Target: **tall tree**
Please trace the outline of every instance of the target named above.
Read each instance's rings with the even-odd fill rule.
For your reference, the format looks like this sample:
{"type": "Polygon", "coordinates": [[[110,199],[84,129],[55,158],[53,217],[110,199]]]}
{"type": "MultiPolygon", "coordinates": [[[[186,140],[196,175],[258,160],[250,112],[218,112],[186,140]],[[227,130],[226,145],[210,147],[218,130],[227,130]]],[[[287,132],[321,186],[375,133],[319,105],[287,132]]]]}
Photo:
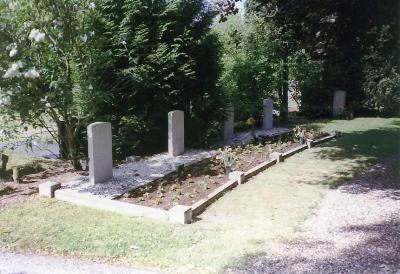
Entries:
{"type": "Polygon", "coordinates": [[[178,108],[185,111],[188,145],[204,143],[204,140],[210,138],[210,128],[214,128],[223,117],[223,98],[216,84],[219,74],[219,44],[217,38],[209,32],[215,13],[206,1],[160,0],[151,1],[145,0],[126,0],[120,1],[106,0],[102,6],[103,21],[101,25],[103,34],[106,32],[108,43],[103,50],[114,57],[99,67],[101,88],[108,98],[104,103],[98,106],[97,115],[111,121],[114,126],[114,136],[116,152],[121,156],[136,153],[142,154],[162,150],[166,145],[167,112],[178,108]]]}
{"type": "MultiPolygon", "coordinates": [[[[267,22],[272,22],[288,35],[287,46],[289,52],[303,48],[311,54],[315,60],[320,60],[323,66],[321,73],[321,85],[303,96],[303,107],[309,107],[308,112],[313,113],[321,113],[318,109],[323,108],[322,113],[328,113],[334,89],[342,89],[347,91],[349,108],[361,109],[366,98],[366,90],[362,87],[365,80],[362,58],[366,53],[366,49],[378,42],[377,40],[371,40],[368,34],[374,27],[388,26],[392,35],[386,36],[385,50],[380,52],[388,58],[399,60],[394,55],[398,54],[398,8],[398,1],[392,0],[375,1],[371,0],[329,0],[325,1],[313,0],[248,0],[248,9],[267,22]]],[[[219,6],[223,10],[222,19],[227,13],[236,12],[234,5],[235,0],[221,0],[219,6]]]]}

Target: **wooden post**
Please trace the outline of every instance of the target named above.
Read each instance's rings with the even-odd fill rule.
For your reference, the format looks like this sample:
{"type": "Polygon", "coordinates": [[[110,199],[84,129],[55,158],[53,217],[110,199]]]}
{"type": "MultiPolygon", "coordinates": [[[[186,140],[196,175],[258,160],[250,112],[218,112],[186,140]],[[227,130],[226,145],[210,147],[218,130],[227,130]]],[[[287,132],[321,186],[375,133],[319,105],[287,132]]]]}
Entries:
{"type": "Polygon", "coordinates": [[[19,181],[19,168],[17,167],[13,167],[13,175],[12,175],[14,183],[18,183],[19,181]]]}
{"type": "Polygon", "coordinates": [[[10,157],[4,154],[1,154],[1,161],[2,165],[1,163],[0,178],[1,180],[5,180],[6,179],[6,175],[7,165],[9,158],[10,157]]]}

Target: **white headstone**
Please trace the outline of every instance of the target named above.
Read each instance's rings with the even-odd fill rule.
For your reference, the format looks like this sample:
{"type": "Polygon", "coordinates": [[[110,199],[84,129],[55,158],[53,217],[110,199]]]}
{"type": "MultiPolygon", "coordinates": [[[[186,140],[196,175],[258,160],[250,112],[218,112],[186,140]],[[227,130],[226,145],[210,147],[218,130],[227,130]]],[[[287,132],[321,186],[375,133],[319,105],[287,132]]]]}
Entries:
{"type": "Polygon", "coordinates": [[[184,153],[185,148],[184,141],[184,112],[179,110],[175,110],[177,111],[172,111],[168,113],[168,152],[170,156],[178,156],[184,153]]]}
{"type": "Polygon", "coordinates": [[[273,100],[271,99],[265,99],[263,102],[263,112],[264,116],[263,121],[263,129],[265,130],[269,130],[273,128],[273,100]]]}
{"type": "Polygon", "coordinates": [[[346,93],[347,92],[338,90],[336,91],[335,92],[333,102],[333,117],[336,117],[342,115],[345,109],[345,103],[346,93]]]}
{"type": "Polygon", "coordinates": [[[226,111],[226,116],[224,124],[224,141],[226,142],[232,139],[232,138],[234,134],[234,107],[232,106],[230,107],[228,107],[226,111]]]}
{"type": "Polygon", "coordinates": [[[112,169],[113,162],[112,161],[112,141],[111,124],[107,122],[97,122],[89,125],[87,129],[88,139],[89,168],[89,177],[90,183],[94,184],[98,184],[103,183],[108,180],[112,178],[113,174],[112,169]]]}

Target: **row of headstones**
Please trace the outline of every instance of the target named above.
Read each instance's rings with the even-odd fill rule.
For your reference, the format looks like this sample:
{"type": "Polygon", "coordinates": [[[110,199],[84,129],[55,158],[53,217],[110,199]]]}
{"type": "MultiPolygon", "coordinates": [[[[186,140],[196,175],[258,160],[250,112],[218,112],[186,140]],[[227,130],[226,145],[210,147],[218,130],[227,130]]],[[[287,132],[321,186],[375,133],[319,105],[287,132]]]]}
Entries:
{"type": "MultiPolygon", "coordinates": [[[[111,124],[107,122],[97,122],[89,125],[87,130],[88,136],[89,175],[90,183],[95,184],[102,183],[111,179],[113,175],[112,168],[113,161],[112,154],[112,139],[111,124]]],[[[185,150],[184,129],[184,112],[179,110],[168,112],[168,154],[173,157],[183,154],[185,150]]],[[[264,130],[272,129],[273,125],[273,102],[270,98],[263,101],[264,111],[264,130]]],[[[233,108],[229,108],[227,118],[225,125],[225,138],[231,138],[234,133],[234,117],[233,108]]]]}
{"type": "MultiPolygon", "coordinates": [[[[271,99],[266,99],[264,100],[263,101],[263,130],[271,130],[273,127],[273,100],[271,99]]],[[[224,138],[225,142],[228,142],[233,138],[234,134],[234,107],[232,106],[227,109],[226,114],[226,119],[224,125],[224,138]]]]}
{"type": "MultiPolygon", "coordinates": [[[[88,139],[89,172],[89,180],[91,184],[97,184],[102,183],[111,179],[113,175],[112,168],[112,136],[111,123],[105,122],[97,122],[89,125],[87,129],[88,139]]],[[[173,157],[183,154],[185,150],[184,137],[184,112],[179,110],[168,112],[168,154],[173,157]]]]}

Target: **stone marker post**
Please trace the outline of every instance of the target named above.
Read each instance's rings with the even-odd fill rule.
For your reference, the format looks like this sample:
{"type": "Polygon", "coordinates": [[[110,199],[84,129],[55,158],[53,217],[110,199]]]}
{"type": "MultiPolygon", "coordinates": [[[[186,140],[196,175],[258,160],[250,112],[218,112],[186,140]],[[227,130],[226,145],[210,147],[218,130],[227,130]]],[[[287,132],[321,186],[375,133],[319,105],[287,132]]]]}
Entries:
{"type": "Polygon", "coordinates": [[[232,138],[234,135],[234,107],[232,106],[230,107],[228,107],[226,111],[226,116],[224,124],[224,141],[227,142],[232,139],[232,138]]]}
{"type": "Polygon", "coordinates": [[[179,110],[175,110],[177,111],[172,111],[168,113],[168,154],[171,156],[178,156],[184,153],[185,148],[184,141],[184,112],[179,110]]]}
{"type": "Polygon", "coordinates": [[[112,178],[113,174],[112,167],[113,164],[112,159],[112,141],[111,124],[107,122],[97,122],[89,125],[87,129],[88,137],[88,144],[89,166],[89,177],[90,183],[94,184],[98,184],[103,183],[108,180],[112,178]]]}
{"type": "Polygon", "coordinates": [[[5,180],[6,178],[7,164],[9,160],[9,156],[0,153],[1,162],[0,175],[0,181],[5,180]]]}
{"type": "Polygon", "coordinates": [[[345,107],[345,103],[346,93],[347,92],[338,90],[336,91],[335,92],[333,102],[333,117],[335,117],[339,116],[343,114],[345,107]]]}
{"type": "Polygon", "coordinates": [[[263,102],[263,112],[264,116],[263,125],[263,130],[269,130],[273,128],[273,100],[271,99],[265,99],[263,102]]]}

